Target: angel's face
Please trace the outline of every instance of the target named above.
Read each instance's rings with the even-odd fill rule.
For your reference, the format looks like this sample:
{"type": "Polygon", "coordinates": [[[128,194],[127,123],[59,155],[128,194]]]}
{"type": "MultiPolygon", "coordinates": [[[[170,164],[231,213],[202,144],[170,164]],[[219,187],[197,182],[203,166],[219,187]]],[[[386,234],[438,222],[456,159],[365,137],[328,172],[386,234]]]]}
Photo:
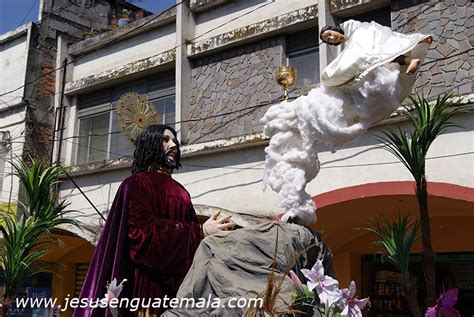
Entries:
{"type": "Polygon", "coordinates": [[[345,38],[344,35],[336,31],[332,30],[326,30],[326,31],[322,33],[321,38],[323,42],[330,44],[338,44],[344,42],[345,38]]]}

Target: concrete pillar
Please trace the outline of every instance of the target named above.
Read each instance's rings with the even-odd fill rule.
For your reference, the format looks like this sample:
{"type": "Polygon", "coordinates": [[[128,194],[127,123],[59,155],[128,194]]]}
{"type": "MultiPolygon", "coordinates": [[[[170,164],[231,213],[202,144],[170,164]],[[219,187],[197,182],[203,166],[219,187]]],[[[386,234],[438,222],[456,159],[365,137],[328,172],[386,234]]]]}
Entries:
{"type": "MultiPolygon", "coordinates": [[[[318,3],[318,20],[319,30],[323,27],[327,25],[336,25],[334,18],[331,14],[329,8],[329,0],[320,0],[318,3]]],[[[336,57],[339,52],[339,45],[338,47],[322,43],[319,48],[319,55],[320,53],[319,61],[320,65],[320,70],[322,70],[336,57]]],[[[318,39],[319,37],[319,32],[318,33],[318,39]]]]}
{"type": "MultiPolygon", "coordinates": [[[[195,20],[193,14],[190,10],[189,4],[189,0],[183,2],[177,7],[176,20],[176,104],[176,122],[178,122],[189,119],[189,114],[191,86],[191,73],[192,69],[191,64],[187,56],[187,44],[183,44],[191,40],[195,37],[195,20]]],[[[177,123],[175,127],[178,133],[179,140],[184,144],[186,144],[188,140],[187,129],[187,123],[177,123]]],[[[182,1],[177,0],[177,4],[182,1]]]]}
{"type": "MultiPolygon", "coordinates": [[[[55,132],[52,156],[52,163],[60,163],[64,164],[65,152],[68,145],[73,143],[61,141],[61,128],[65,128],[67,125],[66,115],[64,113],[64,127],[61,127],[61,101],[64,108],[62,111],[66,113],[69,106],[68,99],[65,95],[62,99],[63,89],[63,79],[65,75],[66,82],[71,81],[72,77],[71,66],[64,67],[64,61],[67,57],[69,63],[71,60],[68,53],[68,47],[69,37],[64,34],[58,35],[57,42],[56,69],[58,69],[55,73],[56,76],[55,81],[55,90],[56,92],[54,96],[55,120],[54,125],[55,132]],[[61,148],[61,152],[58,160],[57,161],[59,148],[61,148]],[[61,146],[58,145],[62,142],[61,146]]],[[[63,135],[67,135],[67,131],[63,131],[63,135]]]]}

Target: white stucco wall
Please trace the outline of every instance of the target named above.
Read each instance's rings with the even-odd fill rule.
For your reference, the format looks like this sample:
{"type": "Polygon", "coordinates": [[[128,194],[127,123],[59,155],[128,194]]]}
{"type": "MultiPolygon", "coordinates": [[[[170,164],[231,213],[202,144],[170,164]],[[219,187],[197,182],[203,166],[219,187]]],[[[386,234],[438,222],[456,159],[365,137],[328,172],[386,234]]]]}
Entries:
{"type": "Polygon", "coordinates": [[[205,11],[197,16],[196,23],[196,35],[198,41],[249,25],[282,15],[293,11],[317,4],[317,1],[311,0],[276,0],[274,1],[250,0],[244,1],[234,1],[211,10],[205,11]]]}
{"type": "Polygon", "coordinates": [[[88,76],[101,74],[100,73],[111,69],[115,69],[133,62],[165,52],[176,46],[175,24],[170,24],[148,32],[143,33],[125,40],[103,47],[96,51],[80,57],[78,61],[74,63],[73,74],[72,80],[74,81],[88,76]]]}
{"type": "MultiPolygon", "coordinates": [[[[25,84],[25,79],[28,49],[28,33],[24,32],[21,36],[15,38],[7,41],[0,44],[0,95],[15,89],[25,84]]],[[[3,109],[21,102],[24,90],[23,87],[19,89],[0,97],[0,109],[3,109]]]]}
{"type": "Polygon", "coordinates": [[[277,215],[277,195],[269,188],[264,192],[262,188],[262,179],[264,163],[264,148],[260,146],[250,148],[200,156],[183,160],[183,168],[174,176],[190,193],[193,203],[218,207],[247,214],[264,215],[277,215]]]}
{"type": "Polygon", "coordinates": [[[24,132],[25,126],[24,122],[25,114],[25,107],[20,107],[10,111],[0,112],[0,133],[9,131],[11,142],[11,147],[3,147],[0,151],[0,173],[2,178],[0,182],[0,188],[1,192],[0,201],[4,202],[8,202],[11,190],[11,197],[13,201],[17,200],[19,187],[18,178],[10,175],[13,170],[11,164],[7,161],[21,156],[23,150],[24,140],[24,132]]]}
{"type": "MultiPolygon", "coordinates": [[[[329,191],[346,187],[369,183],[391,181],[410,181],[414,178],[401,162],[393,155],[380,147],[381,144],[376,141],[376,135],[380,135],[380,131],[388,127],[383,126],[371,129],[363,136],[334,153],[326,150],[320,152],[319,157],[321,164],[321,170],[318,176],[307,187],[309,193],[314,196],[329,191]]],[[[474,114],[464,114],[456,116],[455,121],[466,129],[451,129],[437,138],[429,150],[426,165],[426,173],[428,181],[449,183],[474,188],[474,114]]],[[[408,129],[407,123],[401,124],[402,130],[408,129]]]]}
{"type": "MultiPolygon", "coordinates": [[[[182,172],[174,176],[190,191],[194,203],[211,205],[239,212],[273,215],[282,211],[277,205],[277,195],[269,188],[263,193],[261,180],[263,172],[264,147],[255,148],[191,158],[183,162],[184,167],[182,172]],[[221,168],[205,169],[186,165],[216,166],[221,168]]],[[[375,137],[385,126],[371,129],[368,133],[352,143],[334,153],[330,152],[325,146],[321,146],[320,158],[321,168],[319,175],[307,185],[307,191],[313,196],[333,190],[361,184],[391,181],[410,181],[414,179],[402,163],[397,160],[392,154],[381,148],[375,137]]],[[[452,129],[438,138],[433,144],[428,154],[426,172],[428,181],[449,183],[467,187],[474,187],[474,114],[464,114],[456,116],[455,121],[466,129],[452,129]]],[[[408,127],[406,123],[401,125],[403,130],[408,127]]]]}
{"type": "Polygon", "coordinates": [[[68,138],[78,134],[78,129],[77,110],[76,101],[77,103],[77,97],[67,97],[68,101],[71,101],[71,105],[67,108],[65,116],[65,120],[66,126],[64,133],[64,137],[63,141],[61,157],[64,164],[70,166],[74,164],[75,158],[75,150],[77,147],[78,139],[70,139],[68,138]]]}

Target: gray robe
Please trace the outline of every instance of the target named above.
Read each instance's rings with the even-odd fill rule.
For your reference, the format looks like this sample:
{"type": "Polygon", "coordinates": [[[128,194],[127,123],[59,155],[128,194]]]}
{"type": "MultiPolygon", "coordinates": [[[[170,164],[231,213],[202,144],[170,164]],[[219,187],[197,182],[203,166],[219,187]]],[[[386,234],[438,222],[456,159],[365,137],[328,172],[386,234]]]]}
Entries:
{"type": "Polygon", "coordinates": [[[275,305],[283,311],[288,310],[284,303],[291,303],[291,293],[295,291],[288,274],[289,268],[299,275],[304,284],[304,278],[300,272],[300,268],[311,268],[318,259],[323,260],[326,275],[334,276],[331,263],[332,255],[323,242],[319,234],[310,229],[299,225],[280,222],[269,222],[232,231],[219,233],[208,237],[203,240],[197,250],[190,269],[179,289],[177,298],[194,298],[196,302],[200,298],[219,298],[221,308],[205,307],[190,309],[176,308],[166,312],[163,316],[242,316],[247,308],[223,308],[231,298],[256,298],[258,294],[261,298],[267,286],[268,277],[275,261],[275,279],[278,283],[283,278],[283,287],[279,293],[280,297],[275,305]],[[275,257],[275,245],[278,236],[277,248],[275,257]],[[313,244],[309,250],[301,252],[313,244]]]}

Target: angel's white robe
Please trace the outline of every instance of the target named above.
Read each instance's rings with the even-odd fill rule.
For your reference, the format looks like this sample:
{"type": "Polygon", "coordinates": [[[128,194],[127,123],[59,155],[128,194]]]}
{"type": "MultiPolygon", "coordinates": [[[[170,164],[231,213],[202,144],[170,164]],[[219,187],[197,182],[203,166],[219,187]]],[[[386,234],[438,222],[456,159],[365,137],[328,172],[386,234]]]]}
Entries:
{"type": "Polygon", "coordinates": [[[344,48],[340,54],[325,68],[321,74],[321,82],[325,87],[336,86],[346,84],[363,79],[371,70],[381,65],[391,62],[400,55],[412,56],[414,58],[422,58],[426,52],[427,44],[421,42],[429,36],[420,33],[404,34],[392,31],[389,27],[383,26],[374,22],[361,22],[353,20],[349,20],[340,25],[348,39],[344,44],[344,48]]]}

